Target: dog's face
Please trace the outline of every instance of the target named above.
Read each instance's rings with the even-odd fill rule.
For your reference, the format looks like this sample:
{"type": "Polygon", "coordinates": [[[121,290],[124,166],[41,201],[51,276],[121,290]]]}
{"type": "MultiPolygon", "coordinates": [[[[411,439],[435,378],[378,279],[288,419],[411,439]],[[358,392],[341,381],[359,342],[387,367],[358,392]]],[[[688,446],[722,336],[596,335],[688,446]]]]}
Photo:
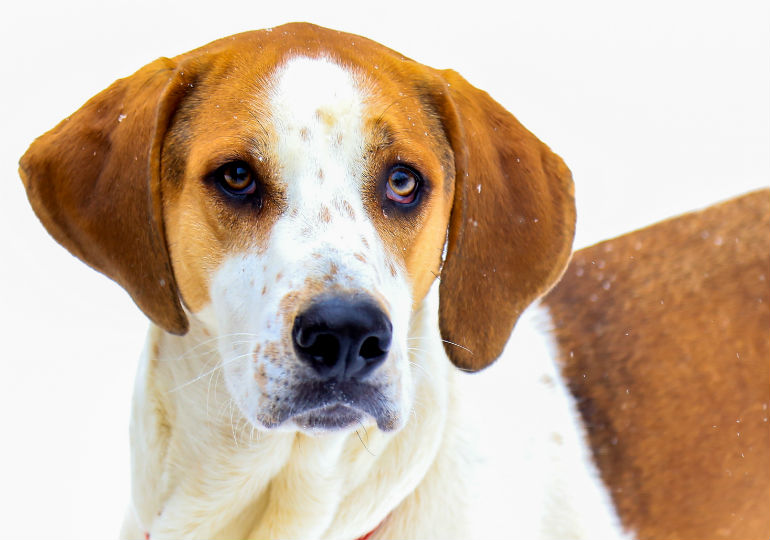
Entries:
{"type": "Polygon", "coordinates": [[[219,335],[238,338],[221,340],[225,379],[243,414],[259,427],[296,426],[310,429],[344,427],[370,417],[385,431],[399,427],[411,405],[408,333],[412,306],[421,300],[440,268],[454,185],[453,153],[436,117],[429,115],[417,94],[393,95],[361,66],[343,66],[332,58],[286,55],[267,71],[245,69],[236,76],[219,76],[204,83],[212,86],[209,99],[200,103],[190,100],[182,104],[163,144],[163,212],[174,273],[185,305],[219,335]]]}
{"type": "Polygon", "coordinates": [[[55,237],[74,253],[121,283],[155,322],[172,333],[185,333],[190,317],[218,338],[227,387],[244,416],[261,429],[336,430],[374,420],[383,431],[402,427],[412,404],[411,315],[440,273],[440,328],[451,360],[463,369],[479,370],[497,357],[520,311],[557,278],[567,261],[574,223],[571,180],[562,162],[497,104],[453,73],[432,70],[368,40],[307,25],[288,25],[284,28],[234,36],[172,60],[158,60],[99,94],[72,117],[34,143],[22,160],[21,173],[36,212],[55,237]]]}

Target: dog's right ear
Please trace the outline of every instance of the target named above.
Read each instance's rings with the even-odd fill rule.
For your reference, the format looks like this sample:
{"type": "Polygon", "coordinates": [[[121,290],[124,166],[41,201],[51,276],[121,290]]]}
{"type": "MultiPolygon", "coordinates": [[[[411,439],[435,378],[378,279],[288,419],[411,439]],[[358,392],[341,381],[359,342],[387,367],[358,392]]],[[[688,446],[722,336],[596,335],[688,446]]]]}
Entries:
{"type": "Polygon", "coordinates": [[[152,321],[171,333],[182,334],[188,330],[188,322],[182,307],[165,240],[160,193],[160,153],[165,133],[179,102],[192,85],[189,73],[185,74],[172,60],[161,58],[126,78],[118,80],[53,129],[35,140],[20,161],[20,173],[32,207],[51,235],[72,253],[125,288],[137,304],[152,321]]]}

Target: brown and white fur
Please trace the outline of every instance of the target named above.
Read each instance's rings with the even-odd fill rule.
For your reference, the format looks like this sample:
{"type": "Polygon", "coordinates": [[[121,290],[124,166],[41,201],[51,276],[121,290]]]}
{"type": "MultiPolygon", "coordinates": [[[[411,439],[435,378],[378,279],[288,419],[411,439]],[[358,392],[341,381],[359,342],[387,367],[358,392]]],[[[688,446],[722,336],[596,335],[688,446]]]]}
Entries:
{"type": "MultiPolygon", "coordinates": [[[[462,416],[464,372],[482,369],[499,357],[521,312],[560,278],[569,258],[575,219],[571,175],[563,162],[492,99],[453,72],[433,70],[363,38],[301,23],[225,38],[173,59],[161,58],[109,87],[33,144],[21,160],[20,172],[35,211],[52,235],[75,255],[121,284],[153,322],[137,374],[131,424],[132,495],[121,536],[135,538],[357,538],[370,532],[377,538],[468,538],[475,534],[468,527],[468,472],[472,454],[467,427],[480,421],[462,416]],[[295,325],[309,309],[330,295],[348,302],[363,300],[388,319],[393,333],[383,363],[365,377],[334,382],[323,378],[298,355],[295,325]],[[388,196],[389,174],[400,166],[420,173],[420,193],[414,205],[395,204],[388,196]],[[244,163],[255,179],[255,192],[239,199],[221,190],[222,166],[244,163]]],[[[518,355],[516,340],[506,353],[528,362],[513,384],[523,393],[521,410],[544,412],[512,427],[521,441],[512,465],[521,473],[515,501],[502,500],[512,536],[615,538],[624,536],[584,440],[574,404],[552,360],[525,347],[518,355]]],[[[517,335],[527,337],[526,316],[517,335]]]]}

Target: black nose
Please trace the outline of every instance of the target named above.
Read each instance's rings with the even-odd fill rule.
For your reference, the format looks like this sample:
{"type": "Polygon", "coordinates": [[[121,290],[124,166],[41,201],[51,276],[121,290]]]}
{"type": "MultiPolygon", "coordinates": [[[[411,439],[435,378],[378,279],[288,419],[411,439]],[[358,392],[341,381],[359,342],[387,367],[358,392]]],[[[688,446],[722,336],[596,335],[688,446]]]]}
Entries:
{"type": "Polygon", "coordinates": [[[323,379],[335,379],[339,381],[353,379],[362,380],[384,361],[390,348],[392,336],[392,326],[386,314],[370,300],[344,296],[333,296],[317,301],[295,318],[292,335],[295,350],[300,359],[309,364],[323,379]]]}

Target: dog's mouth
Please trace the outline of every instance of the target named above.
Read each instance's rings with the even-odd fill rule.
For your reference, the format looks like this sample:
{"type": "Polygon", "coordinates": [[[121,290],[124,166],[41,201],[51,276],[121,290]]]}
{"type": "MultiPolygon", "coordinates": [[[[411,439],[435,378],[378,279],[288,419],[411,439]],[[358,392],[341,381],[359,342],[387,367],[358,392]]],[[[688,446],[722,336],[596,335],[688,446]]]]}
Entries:
{"type": "Polygon", "coordinates": [[[276,428],[292,421],[298,428],[313,431],[331,431],[344,429],[374,420],[379,428],[384,431],[392,431],[399,425],[398,416],[393,406],[380,389],[371,384],[353,381],[341,382],[314,381],[297,384],[289,400],[284,399],[271,408],[271,414],[267,416],[259,415],[259,419],[267,428],[276,428]]]}
{"type": "Polygon", "coordinates": [[[365,414],[360,410],[341,404],[333,404],[298,415],[293,417],[295,424],[299,427],[306,430],[333,430],[344,429],[361,423],[365,414]]]}

